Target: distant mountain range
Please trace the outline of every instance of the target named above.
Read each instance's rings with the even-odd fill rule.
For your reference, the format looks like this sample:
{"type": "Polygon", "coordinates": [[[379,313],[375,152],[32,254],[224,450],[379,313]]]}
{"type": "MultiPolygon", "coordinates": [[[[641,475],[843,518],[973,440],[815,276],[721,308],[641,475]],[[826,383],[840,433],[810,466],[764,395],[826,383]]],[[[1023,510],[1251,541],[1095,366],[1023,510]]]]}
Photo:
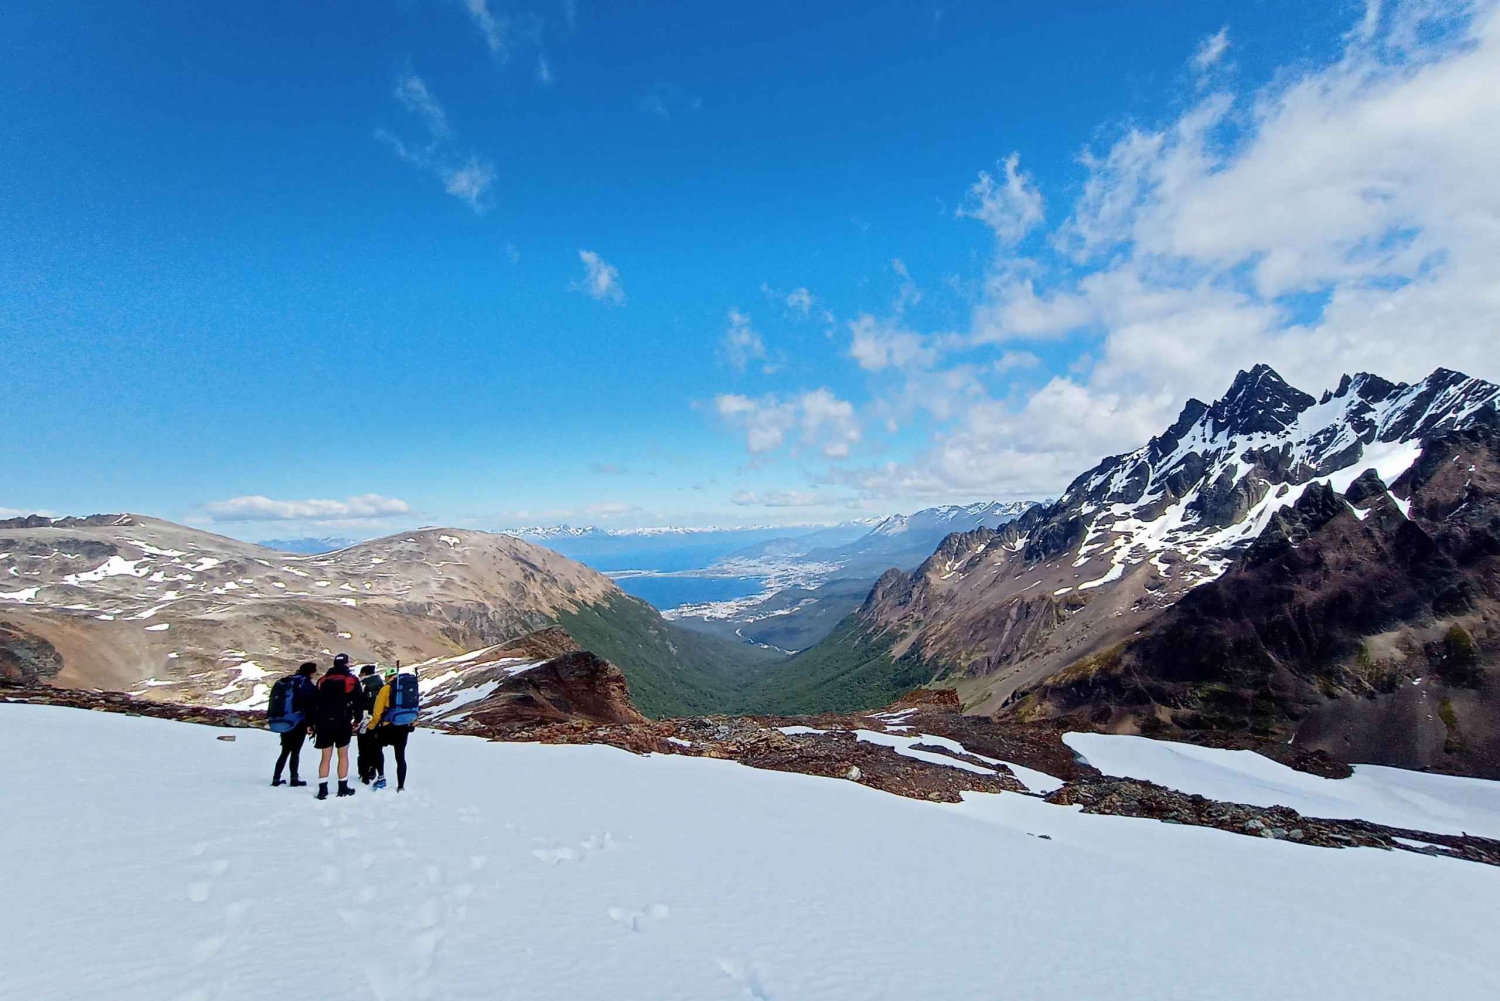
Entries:
{"type": "Polygon", "coordinates": [[[1412,386],[1361,373],[1318,398],[1293,388],[1267,366],[1240,373],[1225,396],[1211,405],[1190,399],[1171,428],[1134,452],[1111,457],[1076,478],[1057,502],[1035,506],[1007,525],[952,534],[913,572],[889,571],[826,641],[772,670],[760,691],[767,707],[879,705],[893,692],[932,681],[956,687],[970,709],[1033,718],[1062,714],[1115,729],[1251,728],[1362,760],[1500,774],[1500,703],[1469,683],[1500,648],[1500,450],[1499,386],[1443,369],[1412,386]]]}
{"type": "Polygon", "coordinates": [[[357,540],[341,537],[306,537],[291,539],[271,539],[259,541],[258,545],[284,552],[314,555],[332,552],[355,545],[357,540]]]}

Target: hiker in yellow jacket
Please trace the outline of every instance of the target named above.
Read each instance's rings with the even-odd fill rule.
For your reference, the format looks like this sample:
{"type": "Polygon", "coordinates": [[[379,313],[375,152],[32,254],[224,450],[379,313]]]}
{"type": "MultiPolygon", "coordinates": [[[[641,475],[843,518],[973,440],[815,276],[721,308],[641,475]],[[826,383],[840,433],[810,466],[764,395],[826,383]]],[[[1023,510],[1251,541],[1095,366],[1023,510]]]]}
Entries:
{"type": "Polygon", "coordinates": [[[395,669],[386,671],[386,682],[378,692],[368,729],[379,736],[379,745],[376,752],[379,756],[378,768],[383,777],[383,746],[392,746],[397,766],[397,792],[403,791],[407,772],[407,763],[405,753],[408,739],[415,726],[394,724],[386,719],[391,703],[394,687],[398,676],[395,669]]]}

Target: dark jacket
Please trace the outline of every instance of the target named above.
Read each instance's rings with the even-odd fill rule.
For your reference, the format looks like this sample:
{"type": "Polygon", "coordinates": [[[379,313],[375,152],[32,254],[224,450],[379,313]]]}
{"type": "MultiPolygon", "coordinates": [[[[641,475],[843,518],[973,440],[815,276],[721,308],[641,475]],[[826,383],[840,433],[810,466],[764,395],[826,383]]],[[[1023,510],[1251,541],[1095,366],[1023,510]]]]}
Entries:
{"type": "Polygon", "coordinates": [[[294,711],[300,713],[305,724],[312,725],[316,721],[317,686],[310,678],[304,675],[295,675],[293,682],[293,699],[292,706],[294,711]]]}
{"type": "Polygon", "coordinates": [[[358,723],[361,713],[361,701],[358,680],[345,668],[337,667],[331,668],[319,683],[317,691],[315,721],[320,731],[327,730],[336,731],[346,727],[353,729],[358,723]]]}
{"type": "Polygon", "coordinates": [[[371,674],[360,679],[360,696],[362,712],[367,715],[373,714],[377,697],[384,684],[384,680],[379,674],[371,674]]]}

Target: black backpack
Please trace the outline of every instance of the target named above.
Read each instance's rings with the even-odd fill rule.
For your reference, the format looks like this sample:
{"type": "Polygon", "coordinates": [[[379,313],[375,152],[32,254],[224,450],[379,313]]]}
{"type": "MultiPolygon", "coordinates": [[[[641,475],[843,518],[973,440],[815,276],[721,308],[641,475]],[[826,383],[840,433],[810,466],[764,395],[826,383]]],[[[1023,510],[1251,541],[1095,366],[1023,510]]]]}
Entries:
{"type": "Polygon", "coordinates": [[[304,722],[304,715],[296,706],[299,676],[294,675],[281,678],[275,682],[271,690],[267,712],[268,725],[271,732],[282,733],[289,732],[304,722]]]}

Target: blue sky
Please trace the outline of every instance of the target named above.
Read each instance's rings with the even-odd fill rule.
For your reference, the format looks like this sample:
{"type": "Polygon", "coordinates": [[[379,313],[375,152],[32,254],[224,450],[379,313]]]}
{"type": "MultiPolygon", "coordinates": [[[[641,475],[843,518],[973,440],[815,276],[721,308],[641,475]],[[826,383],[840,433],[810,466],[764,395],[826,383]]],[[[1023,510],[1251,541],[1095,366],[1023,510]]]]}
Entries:
{"type": "Polygon", "coordinates": [[[1267,360],[1313,392],[1354,368],[1414,380],[1439,363],[1494,378],[1495,185],[1500,153],[1495,18],[1492,4],[962,4],[513,4],[492,0],[210,5],[164,2],[57,5],[21,0],[0,44],[0,336],[9,390],[0,396],[0,511],[139,510],[251,538],[325,531],[366,536],[420,522],[492,527],[558,521],[607,525],[812,523],[964,500],[1047,496],[1106,453],[1132,447],[1167,424],[1188,395],[1214,396],[1238,368],[1267,360]]]}

